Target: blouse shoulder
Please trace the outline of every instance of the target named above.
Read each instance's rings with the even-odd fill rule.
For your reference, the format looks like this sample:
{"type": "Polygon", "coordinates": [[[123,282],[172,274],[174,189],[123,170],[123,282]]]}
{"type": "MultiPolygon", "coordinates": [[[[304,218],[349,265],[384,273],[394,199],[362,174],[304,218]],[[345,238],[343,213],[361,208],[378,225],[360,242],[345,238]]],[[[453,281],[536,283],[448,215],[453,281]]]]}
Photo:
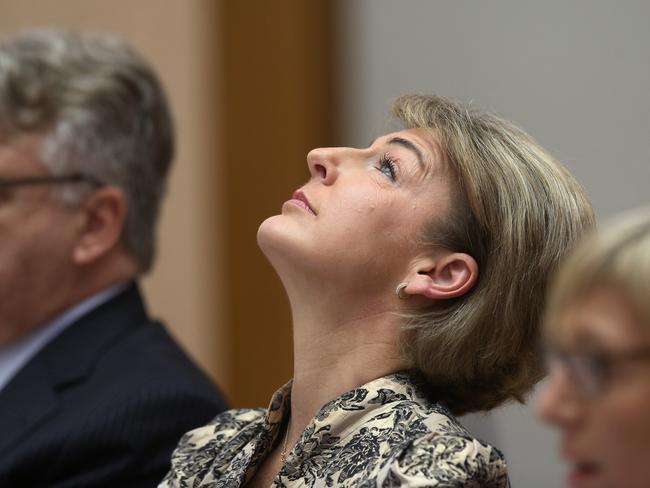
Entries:
{"type": "Polygon", "coordinates": [[[385,486],[419,486],[425,481],[427,486],[446,487],[485,486],[503,488],[509,487],[507,468],[504,456],[498,449],[461,432],[430,432],[412,442],[392,464],[385,486]]]}
{"type": "MultiPolygon", "coordinates": [[[[266,409],[245,409],[229,410],[221,413],[206,425],[185,433],[180,440],[172,455],[171,464],[171,469],[159,486],[159,488],[177,488],[189,486],[194,486],[194,481],[202,479],[207,471],[214,468],[213,464],[218,454],[227,443],[232,444],[232,439],[243,431],[250,431],[250,437],[254,436],[257,431],[254,427],[263,423],[266,409]]],[[[250,440],[247,436],[240,436],[243,444],[250,440]]]]}

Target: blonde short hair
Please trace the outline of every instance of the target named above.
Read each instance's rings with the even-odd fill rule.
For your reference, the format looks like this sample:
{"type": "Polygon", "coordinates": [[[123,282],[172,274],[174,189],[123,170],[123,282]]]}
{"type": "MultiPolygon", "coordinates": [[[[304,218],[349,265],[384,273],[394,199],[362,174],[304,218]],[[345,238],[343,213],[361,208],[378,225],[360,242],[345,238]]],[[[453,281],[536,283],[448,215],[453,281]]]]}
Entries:
{"type": "Polygon", "coordinates": [[[612,221],[601,230],[586,237],[561,267],[553,281],[549,296],[547,313],[545,319],[545,332],[551,335],[560,315],[569,305],[583,298],[596,288],[603,287],[610,287],[622,293],[634,309],[642,321],[650,327],[650,207],[635,210],[627,213],[612,221]]]}
{"type": "Polygon", "coordinates": [[[593,209],[582,188],[564,166],[555,159],[525,132],[497,116],[477,111],[468,105],[437,96],[407,95],[395,100],[392,113],[408,128],[429,128],[437,136],[447,163],[455,177],[457,194],[449,215],[442,221],[434,218],[425,236],[430,243],[472,255],[479,265],[479,278],[472,291],[463,297],[438,303],[425,313],[409,317],[402,338],[403,351],[413,366],[424,373],[436,396],[458,414],[492,408],[509,399],[520,399],[540,379],[542,370],[539,350],[540,326],[548,278],[562,257],[586,229],[594,224],[593,209]]]}

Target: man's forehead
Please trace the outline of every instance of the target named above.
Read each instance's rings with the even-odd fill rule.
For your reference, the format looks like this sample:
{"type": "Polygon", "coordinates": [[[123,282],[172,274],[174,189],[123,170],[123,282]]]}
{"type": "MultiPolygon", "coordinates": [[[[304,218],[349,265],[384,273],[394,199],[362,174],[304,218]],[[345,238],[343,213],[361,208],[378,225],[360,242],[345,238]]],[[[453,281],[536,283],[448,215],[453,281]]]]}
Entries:
{"type": "Polygon", "coordinates": [[[14,171],[19,170],[22,172],[28,169],[39,173],[43,173],[47,172],[46,168],[40,161],[38,156],[41,149],[42,141],[42,136],[38,135],[26,134],[28,135],[20,135],[9,140],[0,141],[0,171],[3,176],[5,171],[14,171]]]}

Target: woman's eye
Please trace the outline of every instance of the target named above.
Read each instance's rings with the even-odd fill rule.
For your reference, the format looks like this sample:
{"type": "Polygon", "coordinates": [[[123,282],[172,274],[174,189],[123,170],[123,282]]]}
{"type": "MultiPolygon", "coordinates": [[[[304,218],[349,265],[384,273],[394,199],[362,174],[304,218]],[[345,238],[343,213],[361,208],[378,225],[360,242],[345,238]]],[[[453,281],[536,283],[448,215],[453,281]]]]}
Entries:
{"type": "Polygon", "coordinates": [[[384,154],[379,160],[379,164],[377,169],[393,181],[396,181],[396,165],[394,160],[388,154],[384,154]]]}
{"type": "Polygon", "coordinates": [[[11,192],[9,188],[4,188],[0,185],[0,203],[4,203],[10,200],[11,198],[11,192]]]}
{"type": "Polygon", "coordinates": [[[610,374],[611,366],[611,359],[606,353],[596,352],[590,354],[587,358],[589,363],[589,367],[602,378],[604,378],[610,374]]]}

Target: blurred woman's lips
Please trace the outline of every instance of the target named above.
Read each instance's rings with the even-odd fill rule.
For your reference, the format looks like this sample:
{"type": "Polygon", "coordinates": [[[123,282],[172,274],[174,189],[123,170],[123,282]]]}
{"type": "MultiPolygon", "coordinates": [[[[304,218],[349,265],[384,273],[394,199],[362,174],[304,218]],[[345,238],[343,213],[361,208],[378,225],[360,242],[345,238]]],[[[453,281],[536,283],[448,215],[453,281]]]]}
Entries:
{"type": "Polygon", "coordinates": [[[317,215],[317,212],[314,210],[306,196],[302,191],[298,190],[293,195],[291,199],[287,203],[292,203],[304,209],[308,212],[314,215],[317,215]]]}
{"type": "Polygon", "coordinates": [[[600,474],[599,466],[596,463],[588,461],[573,461],[568,477],[568,483],[571,487],[576,488],[587,487],[592,486],[600,474]]]}

